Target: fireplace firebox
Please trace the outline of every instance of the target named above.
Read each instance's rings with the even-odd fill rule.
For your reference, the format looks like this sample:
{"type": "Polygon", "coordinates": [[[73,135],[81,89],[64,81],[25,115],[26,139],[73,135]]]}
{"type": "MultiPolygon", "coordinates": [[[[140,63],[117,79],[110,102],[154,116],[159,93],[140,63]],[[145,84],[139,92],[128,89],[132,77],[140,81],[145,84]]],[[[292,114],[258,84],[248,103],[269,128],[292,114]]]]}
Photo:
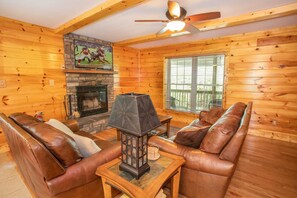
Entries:
{"type": "Polygon", "coordinates": [[[78,109],[77,109],[80,114],[81,117],[83,117],[100,113],[108,112],[108,100],[107,89],[107,85],[99,85],[97,86],[78,86],[76,87],[77,93],[77,105],[78,109]]]}

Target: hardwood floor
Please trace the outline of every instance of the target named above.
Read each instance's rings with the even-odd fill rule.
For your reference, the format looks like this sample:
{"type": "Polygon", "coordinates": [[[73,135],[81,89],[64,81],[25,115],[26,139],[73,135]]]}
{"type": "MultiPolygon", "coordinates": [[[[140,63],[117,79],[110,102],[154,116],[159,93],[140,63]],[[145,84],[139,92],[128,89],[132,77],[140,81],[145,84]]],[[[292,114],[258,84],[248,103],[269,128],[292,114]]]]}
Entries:
{"type": "Polygon", "coordinates": [[[248,135],[245,141],[239,161],[239,162],[233,177],[227,193],[225,197],[278,197],[297,197],[297,144],[264,138],[248,135]]]}
{"type": "MultiPolygon", "coordinates": [[[[238,165],[226,195],[226,198],[242,197],[246,198],[269,197],[280,197],[293,198],[297,197],[297,144],[248,135],[245,141],[239,161],[238,165]]],[[[30,197],[29,191],[26,188],[15,168],[15,164],[10,155],[9,150],[5,142],[2,134],[0,134],[0,198],[7,198],[18,197],[16,198],[30,197]]],[[[115,139],[110,136],[106,139],[115,139]]],[[[100,136],[104,137],[103,134],[97,134],[100,136]]]]}
{"type": "Polygon", "coordinates": [[[0,132],[0,198],[28,198],[32,197],[30,194],[29,190],[27,189],[16,168],[16,164],[13,160],[11,155],[9,151],[8,145],[6,144],[4,136],[0,132]]]}

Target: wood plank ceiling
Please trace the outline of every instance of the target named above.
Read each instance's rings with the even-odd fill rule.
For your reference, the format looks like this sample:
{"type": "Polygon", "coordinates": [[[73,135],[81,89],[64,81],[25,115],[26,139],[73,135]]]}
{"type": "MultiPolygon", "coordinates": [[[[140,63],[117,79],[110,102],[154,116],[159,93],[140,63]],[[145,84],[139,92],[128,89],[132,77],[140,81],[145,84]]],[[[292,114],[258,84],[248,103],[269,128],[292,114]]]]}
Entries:
{"type": "MultiPolygon", "coordinates": [[[[224,19],[216,19],[198,23],[197,23],[193,25],[201,31],[206,31],[228,27],[241,25],[270,19],[277,18],[290,15],[297,14],[297,3],[287,5],[283,6],[265,10],[243,14],[238,16],[226,18],[224,19]]],[[[160,35],[153,34],[149,35],[142,36],[137,38],[130,39],[114,43],[116,44],[114,45],[126,46],[134,44],[152,41],[168,38],[172,36],[172,32],[167,32],[167,33],[160,35]]]]}
{"type": "MultiPolygon", "coordinates": [[[[237,16],[227,18],[210,20],[209,21],[192,24],[196,27],[201,31],[206,31],[245,24],[250,23],[276,18],[297,14],[297,3],[293,3],[291,4],[273,8],[244,14],[237,16]]],[[[128,0],[124,1],[120,0],[109,0],[92,9],[63,24],[53,31],[60,34],[66,34],[72,32],[89,24],[102,19],[108,16],[121,12],[126,9],[130,8],[148,0],[128,0]]],[[[152,41],[159,40],[172,37],[172,32],[167,32],[160,35],[152,34],[126,40],[117,42],[116,41],[115,45],[124,46],[128,46],[134,44],[152,41]]]]}
{"type": "Polygon", "coordinates": [[[146,0],[125,0],[127,1],[119,0],[108,0],[88,11],[69,21],[55,29],[55,33],[59,33],[66,34],[74,31],[78,29],[91,23],[104,18],[108,16],[122,11],[137,5],[138,4],[145,1],[146,0]]]}

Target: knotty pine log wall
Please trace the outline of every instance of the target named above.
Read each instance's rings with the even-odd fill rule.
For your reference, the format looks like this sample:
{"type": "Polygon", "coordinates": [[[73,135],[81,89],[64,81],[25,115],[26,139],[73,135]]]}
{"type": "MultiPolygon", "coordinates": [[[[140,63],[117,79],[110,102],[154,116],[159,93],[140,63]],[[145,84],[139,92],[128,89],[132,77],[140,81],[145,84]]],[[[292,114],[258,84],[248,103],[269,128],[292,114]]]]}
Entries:
{"type": "Polygon", "coordinates": [[[43,111],[45,119],[54,118],[62,120],[65,119],[65,112],[63,104],[63,98],[66,93],[65,84],[65,75],[61,67],[64,65],[63,37],[54,33],[50,30],[46,28],[2,17],[0,17],[0,80],[6,80],[6,87],[0,89],[0,111],[8,115],[15,112],[24,112],[33,115],[38,111],[43,111]],[[50,86],[49,80],[54,80],[54,85],[50,86]]]}
{"type": "Polygon", "coordinates": [[[114,95],[116,96],[116,95],[124,93],[133,92],[138,93],[139,91],[140,84],[139,75],[140,70],[139,66],[139,50],[137,50],[133,48],[126,47],[114,46],[113,48],[114,72],[115,70],[114,79],[114,87],[115,91],[114,95]]]}
{"type": "MultiPolygon", "coordinates": [[[[150,94],[156,108],[159,113],[174,115],[173,122],[180,126],[190,122],[198,116],[194,114],[188,114],[165,110],[164,105],[164,82],[163,78],[164,58],[176,56],[201,55],[216,53],[224,53],[226,57],[225,80],[226,85],[224,106],[228,107],[238,101],[246,102],[253,101],[254,105],[252,118],[249,133],[270,138],[293,142],[297,143],[297,38],[297,26],[266,31],[250,33],[218,38],[201,41],[141,50],[125,47],[114,46],[115,94],[130,92],[138,92],[150,94]]],[[[46,119],[51,118],[64,119],[65,114],[63,104],[63,97],[65,93],[65,76],[61,67],[64,63],[63,43],[62,36],[52,33],[50,29],[12,20],[0,17],[0,80],[6,80],[6,88],[0,88],[0,104],[1,112],[8,114],[18,111],[33,114],[37,111],[43,111],[46,119]],[[55,80],[55,86],[49,86],[49,79],[55,80]]]]}
{"type": "Polygon", "coordinates": [[[201,41],[140,50],[140,71],[139,75],[140,83],[139,92],[150,94],[154,104],[159,113],[174,115],[173,123],[182,126],[182,123],[189,123],[198,116],[191,114],[179,113],[172,111],[166,110],[164,105],[164,84],[163,75],[164,63],[165,57],[170,57],[196,55],[204,55],[216,53],[223,53],[226,55],[225,76],[225,92],[224,107],[228,107],[236,102],[244,102],[253,101],[253,112],[251,120],[249,133],[251,134],[297,143],[297,26],[290,27],[230,36],[205,40],[201,41]]]}

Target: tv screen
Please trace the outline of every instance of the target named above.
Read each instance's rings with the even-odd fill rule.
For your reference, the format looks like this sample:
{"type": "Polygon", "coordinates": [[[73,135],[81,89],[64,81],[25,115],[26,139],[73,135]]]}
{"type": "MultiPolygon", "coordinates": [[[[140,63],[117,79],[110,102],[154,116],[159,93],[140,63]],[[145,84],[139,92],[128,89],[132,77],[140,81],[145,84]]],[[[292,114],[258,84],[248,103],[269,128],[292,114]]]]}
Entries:
{"type": "Polygon", "coordinates": [[[74,43],[74,51],[75,63],[75,67],[82,68],[104,69],[108,70],[112,70],[113,68],[113,52],[112,47],[113,46],[104,44],[87,42],[85,41],[75,40],[74,43]]]}

